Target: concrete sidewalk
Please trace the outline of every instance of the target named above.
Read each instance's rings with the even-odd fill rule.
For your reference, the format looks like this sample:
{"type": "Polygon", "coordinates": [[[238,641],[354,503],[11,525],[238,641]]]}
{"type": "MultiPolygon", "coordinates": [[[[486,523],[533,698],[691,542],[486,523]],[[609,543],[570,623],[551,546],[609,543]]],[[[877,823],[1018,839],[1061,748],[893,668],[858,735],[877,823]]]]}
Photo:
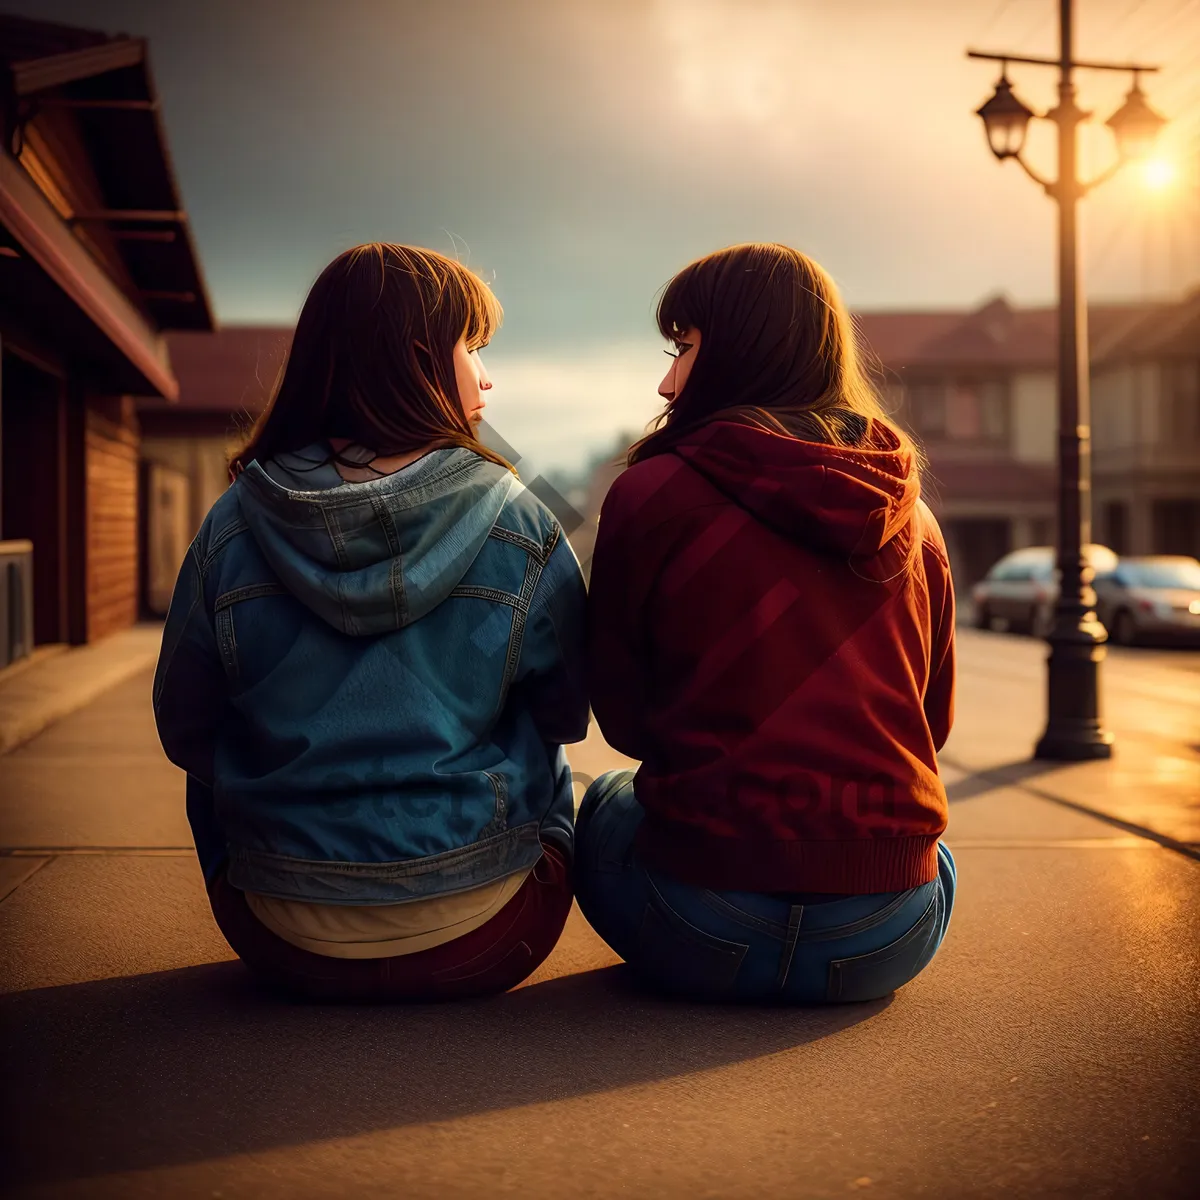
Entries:
{"type": "Polygon", "coordinates": [[[4,754],[41,733],[46,728],[88,704],[112,688],[154,666],[157,659],[162,633],[161,623],[140,624],[94,644],[77,647],[57,645],[37,649],[30,658],[0,670],[0,754],[4,754]]]}
{"type": "Polygon", "coordinates": [[[1200,859],[1200,650],[1158,651],[1109,647],[1102,665],[1102,720],[1116,737],[1112,759],[1074,764],[1031,761],[1030,755],[1046,723],[1045,643],[1037,639],[960,629],[958,640],[958,713],[951,737],[941,757],[947,779],[956,778],[955,793],[961,800],[975,787],[985,791],[1000,785],[1019,785],[1025,792],[1102,817],[1129,832],[1141,832],[1200,859]]]}
{"type": "MultiPolygon", "coordinates": [[[[1198,1032],[1200,1028],[1200,862],[1068,805],[1073,767],[1007,783],[1039,701],[1018,640],[966,636],[949,837],[960,868],[960,892],[948,939],[928,972],[886,1001],[825,1011],[698,1006],[641,996],[576,911],[557,950],[529,983],[503,998],[444,1007],[326,1008],[282,1004],[252,989],[210,919],[183,812],[181,776],[160,755],[149,711],[147,669],[0,760],[0,881],[9,880],[0,909],[0,1170],[14,1195],[56,1197],[464,1197],[502,1195],[573,1197],[831,1197],[859,1191],[883,1197],[1190,1197],[1200,1166],[1198,1032]]],[[[1148,768],[1149,752],[1129,750],[1170,685],[1188,690],[1187,675],[1132,660],[1109,704],[1123,742],[1109,772],[1148,768]]],[[[594,733],[570,755],[589,777],[621,762],[594,733]]],[[[1161,758],[1189,763],[1189,742],[1160,743],[1161,758]]],[[[1161,769],[1169,798],[1180,769],[1161,769]]],[[[1094,799],[1098,774],[1086,777],[1083,799],[1094,799]]]]}

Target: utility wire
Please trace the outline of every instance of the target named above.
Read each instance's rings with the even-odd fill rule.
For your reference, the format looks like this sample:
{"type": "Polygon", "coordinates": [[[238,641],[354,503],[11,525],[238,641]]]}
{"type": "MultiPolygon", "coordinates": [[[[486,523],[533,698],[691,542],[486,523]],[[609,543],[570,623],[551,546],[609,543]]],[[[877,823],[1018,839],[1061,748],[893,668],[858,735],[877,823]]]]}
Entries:
{"type": "Polygon", "coordinates": [[[1146,4],[1146,0],[1135,0],[1135,2],[1108,32],[1108,37],[1112,38],[1127,26],[1134,16],[1136,16],[1146,4]]]}
{"type": "Polygon", "coordinates": [[[1053,22],[1054,14],[1048,3],[1035,24],[1029,29],[1027,33],[1017,40],[1015,49],[1019,52],[1024,52],[1030,49],[1029,44],[1032,38],[1040,34],[1042,30],[1053,22]]]}
{"type": "Polygon", "coordinates": [[[996,25],[1000,19],[1011,6],[1014,0],[1001,0],[1001,2],[993,12],[991,17],[983,29],[977,36],[975,40],[977,43],[982,41],[996,25]]]}
{"type": "MultiPolygon", "coordinates": [[[[1193,86],[1184,91],[1180,95],[1172,97],[1170,89],[1164,89],[1165,94],[1162,101],[1167,110],[1165,114],[1173,125],[1177,128],[1187,129],[1200,120],[1200,82],[1196,82],[1193,86]]],[[[1193,65],[1200,65],[1200,55],[1198,55],[1183,73],[1176,77],[1181,81],[1194,81],[1195,77],[1192,73],[1193,65]]]]}
{"type": "Polygon", "coordinates": [[[1140,38],[1136,43],[1135,54],[1140,55],[1151,42],[1172,28],[1185,16],[1200,5],[1200,0],[1185,0],[1170,16],[1148,29],[1143,29],[1140,38]]]}

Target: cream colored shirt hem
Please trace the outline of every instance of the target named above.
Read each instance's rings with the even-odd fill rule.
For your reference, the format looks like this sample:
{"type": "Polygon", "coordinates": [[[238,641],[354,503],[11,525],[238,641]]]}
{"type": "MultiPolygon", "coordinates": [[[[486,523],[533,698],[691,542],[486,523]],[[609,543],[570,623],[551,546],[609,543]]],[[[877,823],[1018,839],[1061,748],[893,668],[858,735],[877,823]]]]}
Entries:
{"type": "Polygon", "coordinates": [[[281,899],[247,891],[244,897],[257,919],[275,934],[300,949],[328,957],[354,959],[392,957],[430,949],[470,933],[491,919],[520,890],[532,867],[464,892],[386,905],[332,905],[281,899]]]}

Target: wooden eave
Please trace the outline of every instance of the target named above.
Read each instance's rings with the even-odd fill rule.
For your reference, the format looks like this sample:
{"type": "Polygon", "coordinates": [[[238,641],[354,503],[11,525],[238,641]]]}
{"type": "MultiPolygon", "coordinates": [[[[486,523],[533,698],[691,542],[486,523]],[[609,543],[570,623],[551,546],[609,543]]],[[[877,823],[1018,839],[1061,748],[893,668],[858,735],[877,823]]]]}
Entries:
{"type": "Polygon", "coordinates": [[[14,92],[17,96],[24,97],[112,71],[144,63],[146,55],[145,42],[141,39],[121,38],[99,45],[11,64],[11,72],[14,92]]]}
{"type": "Polygon", "coordinates": [[[18,244],[126,358],[146,383],[148,392],[174,401],[178,396],[178,384],[170,368],[164,339],[135,308],[72,233],[38,187],[9,153],[0,149],[0,220],[18,244]]]}
{"type": "Polygon", "coordinates": [[[186,212],[181,202],[144,39],[128,37],[109,38],[68,49],[72,38],[105,38],[102,34],[9,17],[17,32],[13,55],[3,65],[11,111],[9,124],[71,114],[70,128],[86,148],[93,176],[102,190],[61,214],[113,275],[116,283],[129,289],[130,299],[158,329],[212,330],[215,324],[208,292],[186,212]]]}

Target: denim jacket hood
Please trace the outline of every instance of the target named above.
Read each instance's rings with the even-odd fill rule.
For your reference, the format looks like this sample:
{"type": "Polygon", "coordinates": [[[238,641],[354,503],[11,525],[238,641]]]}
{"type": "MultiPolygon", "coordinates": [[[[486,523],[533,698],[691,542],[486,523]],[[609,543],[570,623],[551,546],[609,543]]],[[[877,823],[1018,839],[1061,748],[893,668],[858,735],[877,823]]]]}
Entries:
{"type": "Polygon", "coordinates": [[[349,635],[368,636],[399,629],[421,618],[443,601],[460,582],[478,554],[510,494],[521,485],[511,473],[466,450],[450,448],[432,452],[401,471],[367,483],[347,483],[319,490],[292,490],[277,481],[256,461],[241,474],[241,512],[262,554],[288,591],[334,628],[349,635]]]}

